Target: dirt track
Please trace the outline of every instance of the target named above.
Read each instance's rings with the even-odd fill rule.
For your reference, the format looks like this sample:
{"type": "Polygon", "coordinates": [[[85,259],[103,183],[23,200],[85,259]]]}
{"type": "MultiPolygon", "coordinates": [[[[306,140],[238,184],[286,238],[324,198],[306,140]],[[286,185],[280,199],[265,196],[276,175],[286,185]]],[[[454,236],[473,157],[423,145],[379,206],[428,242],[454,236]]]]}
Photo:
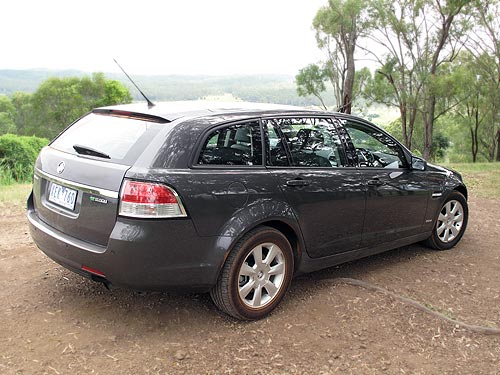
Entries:
{"type": "Polygon", "coordinates": [[[500,327],[500,201],[473,198],[470,203],[471,216],[468,229],[460,245],[450,252],[435,252],[416,245],[347,264],[295,279],[291,289],[278,310],[266,320],[250,323],[240,323],[219,314],[206,295],[182,295],[154,293],[139,294],[119,288],[109,292],[102,286],[73,274],[52,262],[36,249],[30,240],[22,206],[0,209],[0,374],[315,374],[500,374],[500,337],[475,334],[433,317],[382,294],[347,285],[337,285],[324,278],[351,277],[367,281],[412,298],[451,317],[473,324],[500,327]]]}

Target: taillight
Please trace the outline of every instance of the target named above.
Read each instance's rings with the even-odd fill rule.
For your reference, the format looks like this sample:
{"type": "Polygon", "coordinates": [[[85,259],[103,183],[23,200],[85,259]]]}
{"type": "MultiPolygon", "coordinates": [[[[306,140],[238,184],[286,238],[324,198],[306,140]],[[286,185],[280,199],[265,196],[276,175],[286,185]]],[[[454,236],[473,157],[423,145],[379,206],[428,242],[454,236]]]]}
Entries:
{"type": "Polygon", "coordinates": [[[119,215],[123,216],[143,218],[162,218],[185,217],[187,216],[179,196],[173,189],[162,184],[137,181],[125,180],[121,192],[121,198],[119,211],[119,215]]]}

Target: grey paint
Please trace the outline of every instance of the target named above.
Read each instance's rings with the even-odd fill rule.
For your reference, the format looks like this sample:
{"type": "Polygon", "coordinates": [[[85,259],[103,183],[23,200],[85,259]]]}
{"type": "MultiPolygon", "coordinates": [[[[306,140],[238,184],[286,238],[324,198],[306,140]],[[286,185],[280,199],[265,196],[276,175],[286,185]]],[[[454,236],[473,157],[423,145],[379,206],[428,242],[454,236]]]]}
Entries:
{"type": "MultiPolygon", "coordinates": [[[[94,158],[62,153],[49,147],[43,149],[35,165],[42,173],[35,181],[28,207],[31,234],[38,247],[54,260],[77,272],[85,274],[80,268],[84,265],[102,271],[110,282],[139,289],[188,288],[207,290],[213,286],[228,253],[245,233],[259,225],[287,226],[297,239],[296,264],[297,272],[308,272],[424,239],[429,236],[439,209],[451,190],[466,189],[459,175],[443,168],[427,165],[425,171],[406,169],[388,170],[350,166],[346,168],[267,168],[263,166],[245,167],[209,167],[196,165],[197,155],[204,138],[214,127],[242,120],[276,116],[347,116],[288,108],[284,110],[195,110],[180,112],[165,111],[165,118],[169,120],[132,165],[118,165],[94,158]],[[99,190],[118,194],[124,178],[158,182],[168,185],[177,191],[187,211],[188,218],[151,220],[118,217],[118,198],[103,194],[107,204],[91,202],[90,197],[95,191],[83,188],[79,190],[75,211],[71,212],[46,201],[50,178],[46,175],[99,190]],[[57,166],[63,160],[67,166],[62,174],[57,174],[57,166]],[[287,183],[303,179],[307,184],[287,183]],[[434,192],[443,193],[438,197],[431,197],[434,192]]],[[[161,107],[155,109],[134,105],[134,110],[158,116],[163,114],[161,107]]],[[[110,110],[125,110],[131,106],[117,106],[110,110]]],[[[401,146],[409,162],[412,154],[401,146]]]]}

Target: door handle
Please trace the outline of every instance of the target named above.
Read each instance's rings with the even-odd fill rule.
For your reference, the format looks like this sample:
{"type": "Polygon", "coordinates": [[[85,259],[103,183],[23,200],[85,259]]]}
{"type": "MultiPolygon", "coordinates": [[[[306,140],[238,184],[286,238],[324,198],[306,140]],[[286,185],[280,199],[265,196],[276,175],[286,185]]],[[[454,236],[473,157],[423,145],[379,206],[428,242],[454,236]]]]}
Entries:
{"type": "Polygon", "coordinates": [[[308,180],[299,179],[295,179],[286,181],[287,186],[297,187],[302,186],[306,186],[310,184],[310,181],[308,180]]]}
{"type": "Polygon", "coordinates": [[[375,179],[369,180],[367,181],[367,185],[374,186],[378,186],[383,185],[383,181],[377,178],[373,178],[375,179]]]}

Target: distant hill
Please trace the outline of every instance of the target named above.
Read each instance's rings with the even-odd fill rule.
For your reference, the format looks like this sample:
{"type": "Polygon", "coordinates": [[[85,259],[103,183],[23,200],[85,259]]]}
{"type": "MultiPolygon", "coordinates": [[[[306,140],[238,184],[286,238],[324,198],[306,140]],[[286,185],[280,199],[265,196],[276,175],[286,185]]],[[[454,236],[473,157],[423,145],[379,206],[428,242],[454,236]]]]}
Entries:
{"type": "MultiPolygon", "coordinates": [[[[315,97],[299,97],[296,92],[294,77],[287,75],[248,75],[210,76],[198,75],[194,76],[178,75],[138,75],[132,77],[144,93],[149,96],[152,101],[188,100],[209,97],[225,97],[230,96],[247,101],[260,102],[267,102],[305,106],[319,104],[315,97]]],[[[89,73],[73,70],[0,70],[0,94],[9,95],[17,91],[33,93],[43,81],[50,77],[61,77],[91,75],[89,73]]],[[[107,78],[119,80],[127,86],[135,100],[143,100],[138,92],[122,74],[105,73],[107,78]]],[[[326,93],[325,98],[328,105],[333,105],[333,95],[326,93]]]]}

